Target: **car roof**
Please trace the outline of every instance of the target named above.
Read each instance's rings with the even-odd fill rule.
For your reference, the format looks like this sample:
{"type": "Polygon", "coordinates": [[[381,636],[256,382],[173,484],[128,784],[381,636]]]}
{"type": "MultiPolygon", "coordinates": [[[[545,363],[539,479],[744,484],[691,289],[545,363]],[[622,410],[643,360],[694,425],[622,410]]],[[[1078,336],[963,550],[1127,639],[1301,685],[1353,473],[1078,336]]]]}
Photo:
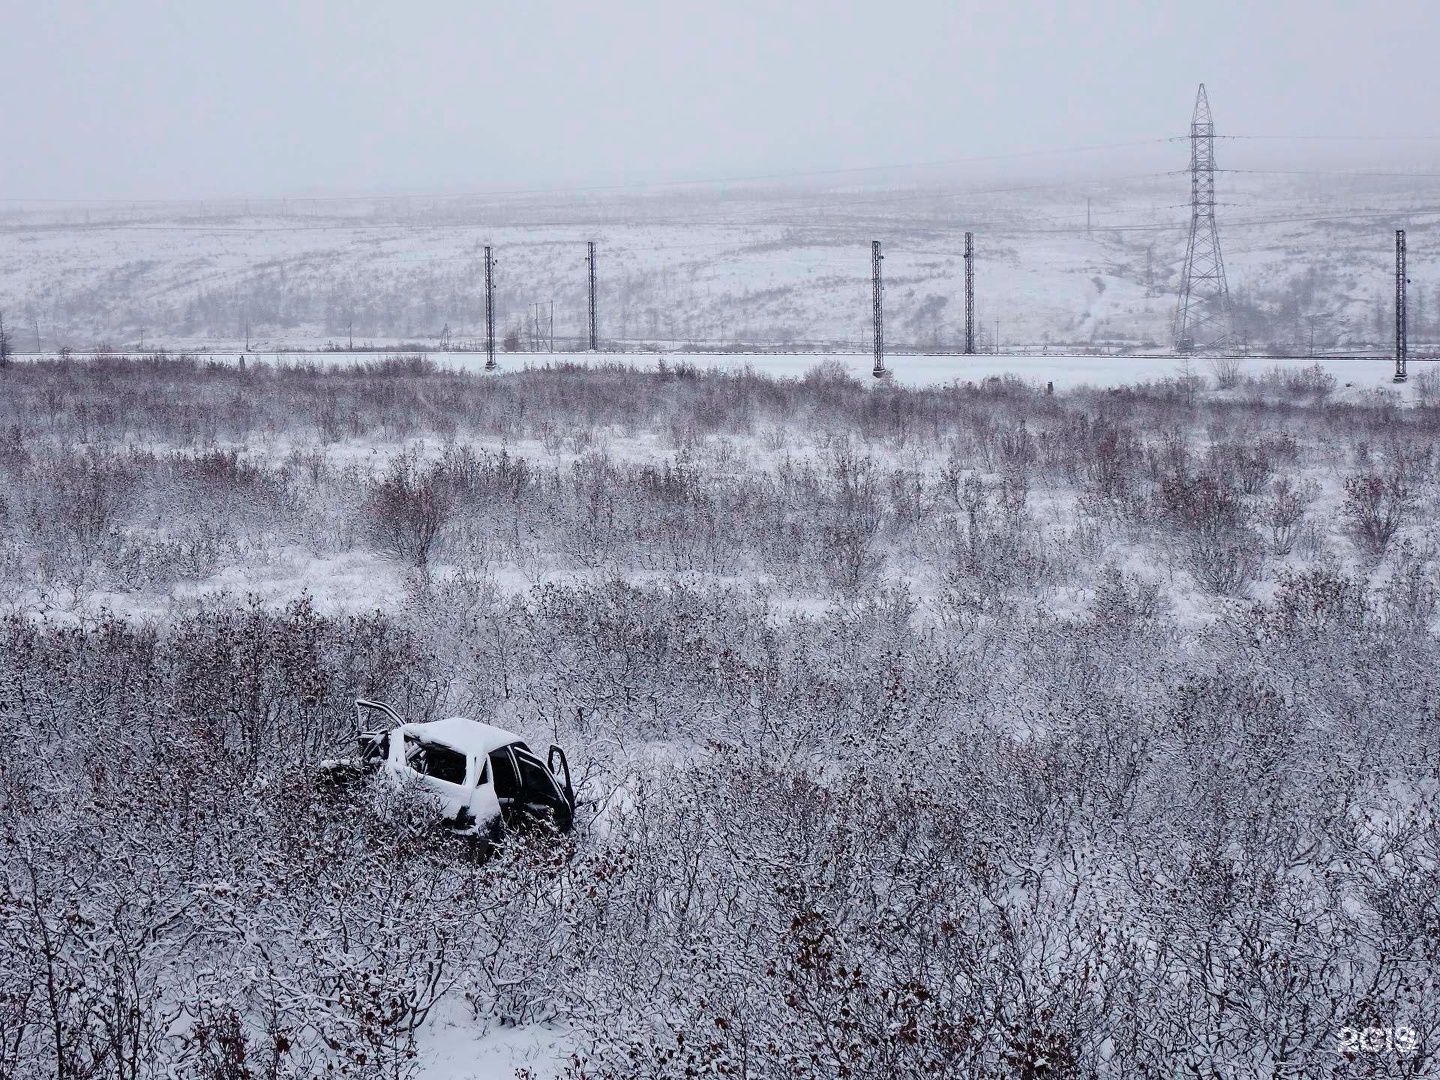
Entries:
{"type": "Polygon", "coordinates": [[[480,756],[487,755],[499,748],[517,743],[523,744],[522,738],[515,733],[463,717],[456,716],[429,722],[403,724],[397,728],[403,735],[424,741],[438,743],[462,753],[480,756]]]}

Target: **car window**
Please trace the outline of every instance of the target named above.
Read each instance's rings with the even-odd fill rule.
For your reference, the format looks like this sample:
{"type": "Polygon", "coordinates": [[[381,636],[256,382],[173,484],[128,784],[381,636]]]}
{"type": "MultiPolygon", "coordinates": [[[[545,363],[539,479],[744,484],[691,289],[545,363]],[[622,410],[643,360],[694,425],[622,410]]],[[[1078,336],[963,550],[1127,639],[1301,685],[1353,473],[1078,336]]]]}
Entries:
{"type": "Polygon", "coordinates": [[[489,756],[494,776],[495,797],[502,799],[515,799],[519,792],[519,781],[509,748],[500,748],[489,756]]]}
{"type": "Polygon", "coordinates": [[[450,748],[431,743],[417,742],[407,758],[410,766],[420,773],[448,783],[463,785],[465,781],[466,767],[466,759],[464,755],[450,748]]]}
{"type": "Polygon", "coordinates": [[[523,799],[527,802],[549,805],[558,805],[560,801],[558,790],[548,770],[534,757],[526,753],[517,751],[514,756],[518,765],[523,793],[523,799]]]}

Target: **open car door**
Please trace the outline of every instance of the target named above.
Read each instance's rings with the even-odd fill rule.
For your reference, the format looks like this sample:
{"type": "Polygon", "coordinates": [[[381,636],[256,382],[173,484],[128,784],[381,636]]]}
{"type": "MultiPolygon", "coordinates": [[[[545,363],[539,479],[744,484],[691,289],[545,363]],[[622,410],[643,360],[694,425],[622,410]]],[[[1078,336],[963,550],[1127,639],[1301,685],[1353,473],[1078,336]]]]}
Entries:
{"type": "Polygon", "coordinates": [[[497,796],[507,826],[518,826],[531,821],[548,821],[563,833],[573,828],[573,797],[552,775],[550,771],[522,742],[495,750],[490,756],[497,796]]]}
{"type": "Polygon", "coordinates": [[[573,812],[575,800],[568,761],[562,748],[552,744],[549,749],[547,763],[550,774],[560,789],[564,794],[573,812]]]}

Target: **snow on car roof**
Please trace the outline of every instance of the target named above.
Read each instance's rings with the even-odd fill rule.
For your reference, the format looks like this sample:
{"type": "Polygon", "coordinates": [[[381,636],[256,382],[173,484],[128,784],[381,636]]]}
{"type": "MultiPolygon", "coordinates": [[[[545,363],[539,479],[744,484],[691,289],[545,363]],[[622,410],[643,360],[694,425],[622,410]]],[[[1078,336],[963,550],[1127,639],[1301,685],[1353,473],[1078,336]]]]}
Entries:
{"type": "Polygon", "coordinates": [[[501,747],[523,741],[519,735],[490,725],[459,716],[428,722],[406,723],[397,729],[406,736],[429,742],[439,743],[462,753],[480,756],[486,755],[501,747]]]}

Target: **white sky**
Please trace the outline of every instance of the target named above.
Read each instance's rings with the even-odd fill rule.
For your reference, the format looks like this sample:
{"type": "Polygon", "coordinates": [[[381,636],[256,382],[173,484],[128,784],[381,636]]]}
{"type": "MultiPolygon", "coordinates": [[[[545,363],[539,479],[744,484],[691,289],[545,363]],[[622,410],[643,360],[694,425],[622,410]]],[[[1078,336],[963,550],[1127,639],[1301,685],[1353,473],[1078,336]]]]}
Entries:
{"type": "Polygon", "coordinates": [[[0,198],[160,198],[312,192],[483,190],[506,187],[604,184],[890,164],[1147,139],[1184,133],[1197,82],[1206,81],[1221,131],[1267,134],[1440,134],[1440,68],[1428,54],[1440,30],[1437,0],[1194,0],[874,2],[623,0],[584,4],[546,0],[283,2],[9,0],[0,21],[0,198]]]}

